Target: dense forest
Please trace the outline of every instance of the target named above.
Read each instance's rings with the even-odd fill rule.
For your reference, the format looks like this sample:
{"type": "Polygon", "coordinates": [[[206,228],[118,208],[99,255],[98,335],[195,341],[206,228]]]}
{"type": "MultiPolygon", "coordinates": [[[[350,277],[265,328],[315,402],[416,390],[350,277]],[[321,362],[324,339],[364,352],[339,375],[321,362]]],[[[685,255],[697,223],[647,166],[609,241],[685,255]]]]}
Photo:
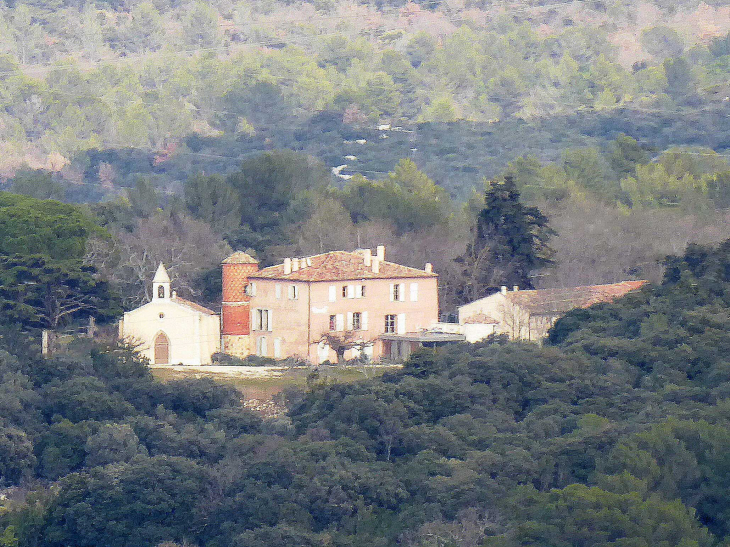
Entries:
{"type": "Polygon", "coordinates": [[[266,422],[242,408],[239,393],[205,379],[158,383],[130,348],[96,345],[79,340],[72,353],[43,360],[17,329],[3,329],[0,359],[0,479],[6,487],[0,514],[0,543],[10,546],[155,546],[192,545],[257,547],[386,545],[466,547],[548,545],[714,546],[728,541],[729,466],[728,361],[730,334],[730,240],[714,248],[691,245],[683,255],[667,257],[664,279],[616,302],[569,313],[556,324],[545,347],[496,339],[474,345],[457,345],[415,354],[400,371],[350,385],[327,385],[312,374],[306,392],[287,392],[288,416],[266,422]]]}
{"type": "Polygon", "coordinates": [[[295,149],[321,159],[330,167],[348,165],[339,174],[381,178],[401,158],[410,157],[454,196],[465,197],[478,179],[497,175],[510,160],[532,154],[542,161],[556,161],[566,148],[605,148],[621,133],[629,134],[653,154],[674,145],[705,147],[720,153],[728,149],[727,109],[730,14],[723,2],[560,2],[547,4],[471,2],[382,3],[241,1],[181,2],[175,0],[100,2],[60,1],[7,2],[0,11],[3,95],[0,113],[4,173],[9,174],[22,165],[52,170],[68,186],[69,198],[86,201],[116,194],[139,174],[151,176],[166,190],[177,191],[190,173],[232,172],[245,156],[274,148],[295,149]]]}

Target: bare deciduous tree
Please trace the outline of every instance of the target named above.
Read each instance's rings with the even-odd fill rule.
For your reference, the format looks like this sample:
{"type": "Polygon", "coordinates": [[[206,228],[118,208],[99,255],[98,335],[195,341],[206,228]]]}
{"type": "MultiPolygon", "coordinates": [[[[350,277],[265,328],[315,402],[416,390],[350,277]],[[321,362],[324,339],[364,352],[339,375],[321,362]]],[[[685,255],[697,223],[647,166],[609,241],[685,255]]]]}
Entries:
{"type": "Polygon", "coordinates": [[[140,219],[132,232],[120,230],[113,233],[111,239],[96,239],[89,242],[86,259],[118,287],[122,295],[125,308],[132,308],[151,299],[151,281],[160,262],[165,265],[176,289],[183,295],[198,296],[199,292],[195,285],[196,277],[216,266],[231,253],[231,248],[205,223],[186,216],[160,212],[146,219],[140,219]]]}
{"type": "Polygon", "coordinates": [[[373,341],[364,339],[361,332],[353,330],[339,332],[326,332],[322,334],[319,340],[319,344],[325,344],[336,353],[338,364],[344,362],[344,355],[347,350],[356,349],[362,352],[366,348],[373,345],[373,341]]]}

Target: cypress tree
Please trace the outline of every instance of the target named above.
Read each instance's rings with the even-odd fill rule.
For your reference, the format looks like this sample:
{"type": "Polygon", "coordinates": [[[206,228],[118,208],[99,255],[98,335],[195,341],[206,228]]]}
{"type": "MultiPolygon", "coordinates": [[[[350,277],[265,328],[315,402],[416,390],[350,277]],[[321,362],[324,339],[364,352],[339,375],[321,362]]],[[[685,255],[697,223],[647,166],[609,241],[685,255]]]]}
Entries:
{"type": "Polygon", "coordinates": [[[463,301],[471,301],[496,291],[503,285],[529,289],[534,288],[533,273],[553,264],[552,257],[554,253],[547,241],[556,233],[549,227],[547,218],[537,207],[527,206],[520,202],[520,195],[512,176],[508,175],[502,180],[491,181],[486,190],[484,207],[480,212],[472,232],[472,239],[460,261],[464,266],[463,285],[459,295],[463,301]]]}

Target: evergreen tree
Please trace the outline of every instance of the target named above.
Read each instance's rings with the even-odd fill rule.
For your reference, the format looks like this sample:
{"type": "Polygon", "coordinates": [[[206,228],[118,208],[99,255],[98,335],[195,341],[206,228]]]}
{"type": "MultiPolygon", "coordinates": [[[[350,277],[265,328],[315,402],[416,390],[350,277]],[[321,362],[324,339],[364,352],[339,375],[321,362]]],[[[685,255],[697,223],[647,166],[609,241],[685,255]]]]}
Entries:
{"type": "Polygon", "coordinates": [[[548,227],[548,218],[536,207],[523,205],[520,201],[520,195],[512,176],[508,175],[503,180],[490,182],[486,191],[484,207],[480,212],[472,232],[473,238],[465,254],[459,260],[464,266],[459,296],[465,302],[479,298],[497,290],[501,285],[516,286],[527,289],[533,288],[532,273],[553,264],[551,257],[554,252],[547,244],[554,231],[548,227]]]}

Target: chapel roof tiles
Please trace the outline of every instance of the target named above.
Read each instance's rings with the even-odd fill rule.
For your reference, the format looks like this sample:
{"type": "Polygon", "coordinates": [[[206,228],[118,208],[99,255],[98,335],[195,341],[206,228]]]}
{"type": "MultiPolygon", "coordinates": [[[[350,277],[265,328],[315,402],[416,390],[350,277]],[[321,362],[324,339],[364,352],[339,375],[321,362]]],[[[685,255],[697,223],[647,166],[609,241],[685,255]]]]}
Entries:
{"type": "MultiPolygon", "coordinates": [[[[355,252],[332,251],[327,253],[320,254],[300,259],[305,264],[297,270],[287,274],[283,264],[267,267],[249,276],[250,279],[277,279],[295,281],[332,281],[366,279],[417,278],[435,278],[438,274],[385,261],[379,263],[379,270],[376,274],[371,266],[366,266],[363,255],[355,252]]],[[[373,262],[377,257],[372,257],[373,262]]]]}
{"type": "Polygon", "coordinates": [[[207,308],[203,306],[178,296],[172,296],[171,301],[178,304],[207,315],[216,315],[216,312],[207,308]]]}

